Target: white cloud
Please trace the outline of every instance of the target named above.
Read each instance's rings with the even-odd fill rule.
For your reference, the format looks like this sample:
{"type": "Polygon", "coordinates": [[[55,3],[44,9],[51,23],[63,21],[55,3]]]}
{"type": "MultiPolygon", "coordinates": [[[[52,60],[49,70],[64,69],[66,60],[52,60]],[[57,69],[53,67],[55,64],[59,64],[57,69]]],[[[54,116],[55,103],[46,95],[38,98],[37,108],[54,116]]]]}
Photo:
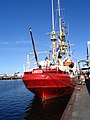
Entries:
{"type": "Polygon", "coordinates": [[[16,44],[24,44],[29,45],[30,43],[30,41],[17,41],[16,44]]]}
{"type": "Polygon", "coordinates": [[[0,42],[0,45],[9,45],[9,42],[3,41],[4,42],[0,42]]]}
{"type": "Polygon", "coordinates": [[[29,40],[27,41],[14,41],[16,42],[13,41],[9,42],[5,41],[1,41],[0,44],[1,45],[14,45],[12,44],[16,45],[14,44],[21,45],[30,45],[31,43],[29,40]]]}

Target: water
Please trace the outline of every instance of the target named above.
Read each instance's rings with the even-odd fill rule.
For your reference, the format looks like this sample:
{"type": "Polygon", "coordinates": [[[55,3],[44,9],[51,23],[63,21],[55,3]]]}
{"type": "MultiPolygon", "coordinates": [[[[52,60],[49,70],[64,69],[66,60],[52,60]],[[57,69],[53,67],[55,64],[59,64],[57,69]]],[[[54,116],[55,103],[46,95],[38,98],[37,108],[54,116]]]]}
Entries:
{"type": "Polygon", "coordinates": [[[27,90],[22,80],[0,80],[0,120],[60,120],[60,118],[64,110],[68,100],[70,96],[60,98],[46,101],[42,102],[41,99],[38,98],[34,96],[34,94],[27,90]]]}

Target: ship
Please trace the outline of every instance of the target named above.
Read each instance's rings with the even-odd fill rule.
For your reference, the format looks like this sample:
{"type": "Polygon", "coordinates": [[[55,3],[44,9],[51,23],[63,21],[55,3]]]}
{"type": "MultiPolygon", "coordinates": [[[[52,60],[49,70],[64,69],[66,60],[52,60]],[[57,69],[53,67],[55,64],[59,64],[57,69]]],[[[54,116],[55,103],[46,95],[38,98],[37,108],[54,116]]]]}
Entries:
{"type": "MultiPolygon", "coordinates": [[[[33,54],[34,54],[37,67],[34,67],[24,72],[22,79],[27,89],[29,90],[37,96],[43,100],[54,98],[61,96],[67,95],[68,94],[72,94],[75,89],[76,83],[75,84],[76,75],[76,71],[74,62],[72,58],[71,51],[71,45],[67,39],[68,37],[68,31],[66,26],[65,23],[64,19],[61,15],[60,0],[57,0],[57,8],[56,12],[58,12],[58,25],[59,30],[57,31],[55,31],[55,25],[54,8],[54,0],[51,0],[52,10],[52,28],[50,36],[51,42],[52,47],[51,50],[49,50],[48,54],[44,60],[39,62],[36,49],[32,32],[32,30],[30,27],[29,30],[30,34],[32,43],[33,50],[33,54]]],[[[28,63],[29,65],[29,62],[28,63]]]]}

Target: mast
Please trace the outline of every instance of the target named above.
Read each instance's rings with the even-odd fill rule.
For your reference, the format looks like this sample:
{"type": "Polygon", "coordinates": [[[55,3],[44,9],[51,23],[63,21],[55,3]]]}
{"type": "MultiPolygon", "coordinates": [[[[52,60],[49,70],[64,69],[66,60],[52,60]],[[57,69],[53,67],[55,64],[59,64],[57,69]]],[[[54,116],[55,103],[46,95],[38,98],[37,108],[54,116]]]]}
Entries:
{"type": "Polygon", "coordinates": [[[53,46],[52,51],[53,62],[55,65],[56,61],[56,34],[54,26],[54,7],[53,3],[54,5],[54,0],[52,0],[52,27],[51,36],[52,48],[53,46]]]}
{"type": "Polygon", "coordinates": [[[54,31],[54,9],[53,4],[53,0],[52,1],[52,31],[54,31]]]}
{"type": "Polygon", "coordinates": [[[54,5],[54,0],[52,0],[52,26],[51,37],[51,41],[54,42],[56,41],[56,34],[54,26],[54,8],[53,3],[54,5]]]}
{"type": "Polygon", "coordinates": [[[60,5],[60,0],[58,0],[58,9],[59,21],[59,29],[61,33],[61,18],[60,5]]]}
{"type": "Polygon", "coordinates": [[[60,4],[60,0],[58,0],[58,11],[59,23],[59,34],[60,42],[62,42],[62,34],[63,36],[62,27],[62,22],[61,13],[60,4]]]}

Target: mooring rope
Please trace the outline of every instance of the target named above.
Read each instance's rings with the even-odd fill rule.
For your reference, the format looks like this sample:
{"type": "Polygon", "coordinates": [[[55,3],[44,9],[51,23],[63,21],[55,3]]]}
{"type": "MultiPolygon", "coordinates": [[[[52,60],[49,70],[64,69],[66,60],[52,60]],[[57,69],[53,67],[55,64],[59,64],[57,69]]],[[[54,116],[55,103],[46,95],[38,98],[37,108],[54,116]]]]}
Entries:
{"type": "MultiPolygon", "coordinates": [[[[67,83],[59,79],[56,79],[66,85],[71,86],[69,87],[76,88],[74,86],[67,83]]],[[[52,78],[55,83],[57,87],[59,87],[54,78],[48,73],[45,73],[48,75],[52,78]]]]}

